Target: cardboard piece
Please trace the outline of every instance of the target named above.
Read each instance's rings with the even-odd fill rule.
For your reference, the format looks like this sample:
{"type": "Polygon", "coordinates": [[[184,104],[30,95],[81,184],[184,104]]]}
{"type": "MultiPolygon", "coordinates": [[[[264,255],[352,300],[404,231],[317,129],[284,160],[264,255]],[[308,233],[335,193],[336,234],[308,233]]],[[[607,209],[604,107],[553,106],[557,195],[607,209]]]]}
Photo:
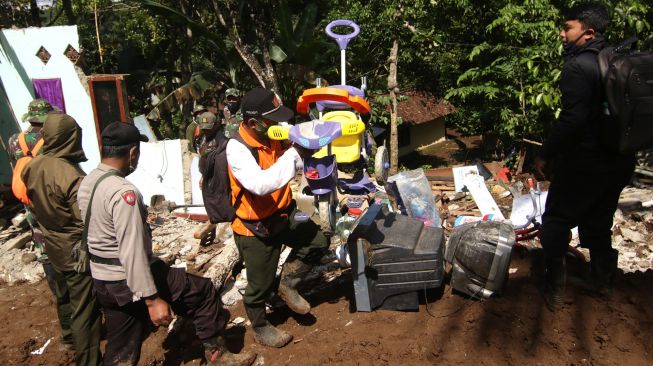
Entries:
{"type": "Polygon", "coordinates": [[[504,219],[504,217],[496,203],[488,190],[484,180],[478,173],[474,174],[475,173],[469,170],[463,174],[462,182],[467,189],[471,194],[482,215],[487,215],[491,214],[498,219],[504,219]]]}
{"type": "Polygon", "coordinates": [[[459,167],[452,168],[455,188],[455,192],[462,192],[465,185],[464,180],[467,175],[472,174],[479,177],[479,172],[477,166],[473,166],[469,166],[459,167]]]}

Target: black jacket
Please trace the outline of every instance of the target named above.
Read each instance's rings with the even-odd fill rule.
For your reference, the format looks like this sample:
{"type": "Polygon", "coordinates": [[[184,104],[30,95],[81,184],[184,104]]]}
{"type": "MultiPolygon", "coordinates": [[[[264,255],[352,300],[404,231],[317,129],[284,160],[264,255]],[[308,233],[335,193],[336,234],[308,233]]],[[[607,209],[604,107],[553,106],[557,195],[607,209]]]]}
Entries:
{"type": "Polygon", "coordinates": [[[574,49],[568,54],[563,68],[560,82],[562,109],[559,119],[554,126],[540,153],[542,159],[555,161],[557,165],[572,165],[580,168],[584,166],[594,169],[613,166],[626,163],[634,158],[630,156],[623,156],[607,150],[601,142],[601,125],[606,117],[603,112],[604,97],[597,59],[598,52],[605,47],[605,41],[601,36],[596,38],[574,49]]]}

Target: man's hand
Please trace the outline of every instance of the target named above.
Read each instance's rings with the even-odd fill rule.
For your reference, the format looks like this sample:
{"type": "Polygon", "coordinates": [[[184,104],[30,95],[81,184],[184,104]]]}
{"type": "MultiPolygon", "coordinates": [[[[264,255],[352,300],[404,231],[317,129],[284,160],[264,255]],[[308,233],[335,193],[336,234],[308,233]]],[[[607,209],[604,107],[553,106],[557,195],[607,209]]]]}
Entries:
{"type": "Polygon", "coordinates": [[[312,156],[317,151],[305,148],[299,145],[300,144],[293,143],[292,146],[297,152],[299,156],[303,159],[305,159],[312,156]]]}
{"type": "Polygon", "coordinates": [[[547,164],[547,161],[539,157],[538,156],[535,160],[535,165],[536,171],[540,177],[541,178],[546,178],[546,176],[544,172],[545,169],[547,164]]]}
{"type": "Polygon", "coordinates": [[[199,181],[199,189],[202,190],[203,184],[203,176],[202,176],[199,181]]]}
{"type": "Polygon", "coordinates": [[[156,295],[145,300],[148,310],[150,318],[153,324],[157,326],[167,326],[172,320],[172,312],[170,306],[167,302],[156,295]]]}

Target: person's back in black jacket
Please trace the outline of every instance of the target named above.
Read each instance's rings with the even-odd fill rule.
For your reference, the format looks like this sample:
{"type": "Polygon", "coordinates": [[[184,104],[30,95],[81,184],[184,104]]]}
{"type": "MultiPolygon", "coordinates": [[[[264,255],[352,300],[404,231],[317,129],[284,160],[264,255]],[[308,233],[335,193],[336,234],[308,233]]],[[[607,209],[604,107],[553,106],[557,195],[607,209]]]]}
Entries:
{"type": "Polygon", "coordinates": [[[618,252],[611,247],[611,232],[612,220],[621,190],[629,182],[634,166],[634,157],[621,155],[607,149],[601,144],[600,128],[603,121],[603,93],[596,54],[606,45],[601,34],[609,22],[607,10],[600,5],[580,4],[570,10],[561,34],[567,55],[560,83],[562,95],[562,112],[543,147],[535,164],[540,174],[545,165],[552,165],[553,171],[543,221],[541,241],[546,257],[546,283],[544,297],[549,308],[553,310],[562,305],[566,279],[565,256],[569,242],[570,229],[578,226],[581,245],[590,249],[593,280],[592,287],[605,295],[611,287],[617,267],[618,252]]]}

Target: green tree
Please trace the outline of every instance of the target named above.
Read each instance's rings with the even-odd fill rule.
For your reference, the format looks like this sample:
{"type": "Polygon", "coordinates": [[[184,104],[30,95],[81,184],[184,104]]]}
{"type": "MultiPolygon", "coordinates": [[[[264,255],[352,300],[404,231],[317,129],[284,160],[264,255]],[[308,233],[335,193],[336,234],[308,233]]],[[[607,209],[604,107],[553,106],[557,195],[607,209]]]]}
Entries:
{"type": "MultiPolygon", "coordinates": [[[[574,5],[547,0],[526,0],[522,1],[510,1],[502,6],[488,9],[493,18],[484,26],[483,41],[472,48],[468,55],[468,68],[459,75],[456,86],[448,91],[446,97],[456,105],[459,111],[452,119],[460,130],[466,133],[495,133],[510,143],[525,137],[542,140],[560,113],[560,92],[558,88],[563,59],[562,49],[558,34],[562,22],[560,11],[564,6],[574,5]]],[[[635,34],[642,40],[640,49],[651,49],[650,19],[653,15],[652,7],[639,0],[626,0],[607,5],[613,10],[612,24],[606,35],[614,44],[635,34]]]]}

